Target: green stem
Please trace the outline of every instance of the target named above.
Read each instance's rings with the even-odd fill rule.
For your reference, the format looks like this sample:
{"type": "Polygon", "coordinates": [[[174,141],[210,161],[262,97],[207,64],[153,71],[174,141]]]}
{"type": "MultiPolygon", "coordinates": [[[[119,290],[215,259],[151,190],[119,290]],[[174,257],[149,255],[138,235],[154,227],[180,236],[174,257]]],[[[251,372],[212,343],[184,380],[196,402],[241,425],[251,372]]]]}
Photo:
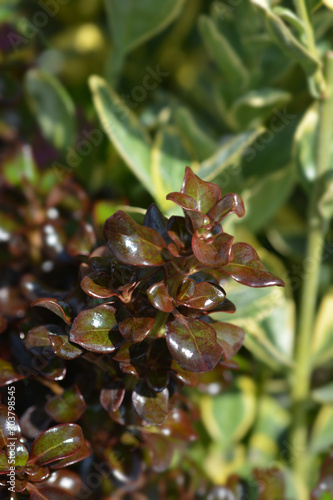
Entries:
{"type": "MultiPolygon", "coordinates": [[[[304,24],[307,47],[310,53],[318,60],[318,54],[316,46],[314,34],[307,6],[305,0],[294,0],[295,7],[298,17],[302,20],[304,24]]],[[[322,68],[318,68],[313,76],[319,92],[319,95],[324,95],[326,90],[326,85],[324,76],[322,68]]]]}
{"type": "MultiPolygon", "coordinates": [[[[294,469],[296,474],[303,483],[307,484],[308,472],[307,436],[308,432],[306,411],[309,399],[311,376],[312,369],[311,364],[311,342],[316,311],[316,300],[318,295],[321,261],[327,226],[327,222],[322,216],[318,208],[319,201],[323,190],[323,181],[329,169],[330,163],[330,146],[333,129],[332,123],[333,111],[333,52],[327,54],[327,80],[329,96],[320,102],[319,131],[318,138],[317,171],[316,178],[311,193],[309,208],[307,254],[304,262],[308,263],[308,268],[303,278],[303,284],[300,302],[298,332],[295,359],[296,364],[292,392],[292,397],[294,408],[293,416],[292,447],[294,459],[294,469]]],[[[309,497],[305,495],[304,500],[309,497]]]]}

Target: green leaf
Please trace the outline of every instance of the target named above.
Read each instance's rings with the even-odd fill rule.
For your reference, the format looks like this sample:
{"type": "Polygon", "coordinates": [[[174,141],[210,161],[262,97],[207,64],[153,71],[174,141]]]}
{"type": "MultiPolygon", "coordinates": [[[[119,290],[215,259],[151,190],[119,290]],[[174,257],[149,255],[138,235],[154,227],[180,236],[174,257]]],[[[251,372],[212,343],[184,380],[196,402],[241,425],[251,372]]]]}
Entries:
{"type": "Polygon", "coordinates": [[[167,323],[166,328],[166,337],[168,348],[172,356],[183,369],[198,372],[211,371],[215,366],[219,360],[222,354],[222,347],[217,343],[215,331],[211,325],[198,319],[191,318],[187,318],[181,315],[177,315],[174,320],[167,323]]]}
{"type": "Polygon", "coordinates": [[[237,122],[240,129],[252,128],[259,127],[272,113],[272,109],[280,107],[290,101],[292,95],[288,92],[272,88],[263,88],[256,90],[252,90],[236,99],[230,108],[229,113],[231,113],[233,121],[237,122]]]}
{"type": "Polygon", "coordinates": [[[332,431],[333,425],[333,405],[324,405],[320,409],[313,426],[309,447],[310,451],[314,454],[321,453],[328,450],[333,443],[333,435],[332,431]]]}
{"type": "Polygon", "coordinates": [[[215,142],[205,130],[199,126],[191,112],[186,107],[176,108],[175,115],[175,119],[185,144],[196,160],[203,161],[213,155],[218,148],[217,142],[215,142]]]}
{"type": "Polygon", "coordinates": [[[213,20],[206,16],[201,16],[199,19],[199,28],[201,35],[209,53],[216,63],[219,69],[232,86],[236,86],[238,88],[246,88],[249,82],[250,78],[249,72],[240,57],[227,38],[219,32],[213,20]]]}
{"type": "Polygon", "coordinates": [[[311,352],[312,354],[312,359],[313,367],[318,367],[333,360],[333,319],[332,315],[333,301],[333,288],[331,288],[324,297],[320,305],[315,325],[311,352]]]}
{"type": "Polygon", "coordinates": [[[151,160],[151,182],[154,186],[155,198],[164,213],[172,206],[174,214],[174,206],[168,201],[166,201],[166,196],[171,192],[179,190],[183,180],[185,167],[192,164],[190,155],[184,147],[180,136],[175,128],[169,127],[164,127],[157,132],[153,146],[151,160]]]}
{"type": "MultiPolygon", "coordinates": [[[[252,352],[256,358],[262,361],[271,368],[278,370],[285,366],[292,367],[293,346],[295,329],[295,305],[292,299],[288,288],[278,287],[256,288],[246,287],[230,280],[226,286],[227,297],[236,304],[237,308],[232,317],[232,322],[244,329],[245,334],[244,346],[252,352]]],[[[269,254],[263,254],[262,258],[263,262],[268,264],[270,268],[280,276],[284,276],[285,271],[279,262],[269,254]]],[[[215,313],[211,316],[218,321],[225,321],[225,313],[215,313]]]]}
{"type": "Polygon", "coordinates": [[[255,387],[253,381],[246,377],[239,377],[234,387],[218,395],[210,396],[205,396],[200,400],[201,411],[203,422],[207,431],[213,440],[221,444],[224,448],[228,448],[232,443],[236,443],[239,440],[248,432],[254,421],[256,413],[256,408],[255,387]]]}
{"type": "Polygon", "coordinates": [[[116,50],[124,54],[141,44],[161,31],[173,21],[179,14],[184,3],[184,0],[165,0],[156,9],[156,3],[152,0],[141,0],[138,2],[135,0],[105,0],[107,14],[116,48],[116,50]]]}
{"type": "Polygon", "coordinates": [[[70,340],[75,343],[80,345],[90,351],[101,353],[113,352],[122,342],[122,338],[116,329],[117,323],[115,316],[115,309],[107,304],[102,304],[95,307],[83,310],[80,312],[74,321],[70,333],[70,340]]]}
{"type": "Polygon", "coordinates": [[[261,128],[254,132],[252,131],[239,134],[235,136],[227,142],[211,157],[206,160],[201,164],[197,175],[202,179],[209,181],[213,180],[216,176],[226,169],[226,167],[239,161],[243,153],[250,144],[254,142],[261,133],[265,130],[261,128]]]}
{"type": "Polygon", "coordinates": [[[283,406],[269,396],[263,396],[259,402],[259,412],[249,443],[249,454],[251,463],[258,467],[266,467],[269,462],[274,460],[278,454],[278,448],[277,444],[290,423],[290,416],[283,406]]]}
{"type": "Polygon", "coordinates": [[[45,405],[45,411],[53,420],[59,423],[67,423],[74,422],[80,418],[86,409],[86,403],[80,391],[76,385],[72,387],[68,388],[60,395],[56,395],[48,400],[45,405]]]}
{"type": "Polygon", "coordinates": [[[300,36],[304,34],[305,32],[305,25],[303,21],[291,10],[287,8],[280,6],[276,6],[273,10],[274,13],[279,16],[290,24],[296,28],[299,33],[300,36]]]}
{"type": "Polygon", "coordinates": [[[80,450],[84,445],[84,439],[81,428],[75,424],[70,423],[68,424],[61,424],[51,428],[39,435],[32,443],[29,462],[41,466],[45,465],[56,460],[69,457],[80,451],[80,450]]]}
{"type": "Polygon", "coordinates": [[[246,187],[242,193],[242,197],[246,208],[246,212],[241,224],[249,230],[257,232],[267,224],[289,197],[295,185],[296,181],[295,169],[291,163],[285,167],[267,174],[268,175],[258,175],[244,183],[246,187]]]}
{"type": "Polygon", "coordinates": [[[272,12],[264,0],[252,0],[252,3],[258,7],[260,15],[262,16],[265,21],[266,27],[272,39],[280,48],[285,54],[296,62],[302,65],[303,68],[308,75],[312,74],[320,67],[320,61],[317,59],[301,44],[284,23],[281,18],[272,12]]]}
{"type": "Polygon", "coordinates": [[[71,147],[75,142],[77,134],[75,112],[75,107],[70,96],[57,78],[50,74],[39,69],[31,69],[26,73],[25,82],[25,86],[29,103],[32,111],[37,120],[42,132],[46,139],[58,149],[65,151],[67,147],[71,147]]]}
{"type": "Polygon", "coordinates": [[[333,403],[333,382],[332,382],[320,387],[319,387],[312,391],[312,398],[317,402],[322,404],[325,403],[333,403]]]}
{"type": "Polygon", "coordinates": [[[150,139],[134,114],[120,99],[114,91],[108,87],[105,81],[101,78],[97,76],[92,76],[89,80],[90,87],[93,94],[93,98],[94,104],[102,125],[106,133],[123,159],[143,185],[152,196],[156,197],[156,191],[151,179],[150,171],[151,157],[151,143],[150,139]]]}
{"type": "Polygon", "coordinates": [[[294,138],[294,157],[296,161],[298,175],[303,187],[304,187],[309,194],[311,190],[311,187],[316,177],[318,133],[319,117],[318,103],[316,102],[311,106],[309,107],[299,124],[296,130],[294,138]]]}

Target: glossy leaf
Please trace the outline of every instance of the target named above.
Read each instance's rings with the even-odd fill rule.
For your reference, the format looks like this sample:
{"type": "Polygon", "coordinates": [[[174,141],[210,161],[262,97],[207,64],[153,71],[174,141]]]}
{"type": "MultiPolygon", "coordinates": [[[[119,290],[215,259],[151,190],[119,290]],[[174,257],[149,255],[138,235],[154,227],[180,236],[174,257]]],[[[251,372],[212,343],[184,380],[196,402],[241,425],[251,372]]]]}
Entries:
{"type": "Polygon", "coordinates": [[[162,237],[157,232],[150,228],[138,225],[130,216],[119,210],[118,212],[105,221],[104,233],[111,251],[119,261],[125,264],[140,266],[159,266],[164,264],[161,252],[166,245],[162,237]]]}
{"type": "Polygon", "coordinates": [[[19,373],[11,363],[0,358],[0,387],[21,380],[25,378],[25,376],[23,373],[19,373]]]}
{"type": "Polygon", "coordinates": [[[220,223],[225,217],[231,213],[235,213],[239,217],[243,217],[245,213],[245,209],[244,204],[242,199],[238,194],[230,193],[223,196],[213,207],[209,212],[208,215],[210,218],[213,225],[214,226],[220,223]]]}
{"type": "Polygon", "coordinates": [[[120,381],[116,381],[112,383],[106,388],[103,388],[100,393],[100,402],[104,409],[108,412],[114,412],[118,410],[122,402],[125,395],[125,389],[124,384],[120,381]]]}
{"type": "Polygon", "coordinates": [[[194,293],[188,298],[186,297],[182,300],[177,299],[180,304],[191,308],[204,310],[208,310],[212,309],[216,307],[223,301],[225,297],[225,293],[223,289],[217,285],[207,282],[204,282],[196,284],[194,293]]]}
{"type": "Polygon", "coordinates": [[[48,479],[39,485],[39,492],[45,495],[48,500],[55,498],[55,495],[62,498],[65,498],[65,500],[70,500],[75,498],[79,498],[82,494],[84,490],[84,484],[82,480],[79,475],[75,472],[69,469],[65,470],[58,470],[52,473],[48,479]]]}
{"type": "Polygon", "coordinates": [[[70,342],[67,335],[59,335],[49,334],[49,340],[51,344],[54,354],[58,357],[64,360],[71,360],[76,358],[82,354],[82,349],[75,345],[70,342]]]}
{"type": "Polygon", "coordinates": [[[45,465],[56,460],[69,457],[80,451],[84,444],[84,440],[81,428],[75,424],[70,423],[68,424],[61,424],[51,428],[39,435],[32,443],[29,463],[32,463],[41,466],[45,465]]]}
{"type": "Polygon", "coordinates": [[[161,425],[167,419],[168,405],[169,393],[168,389],[165,389],[161,392],[156,393],[150,389],[143,381],[139,381],[133,390],[132,399],[133,405],[138,415],[152,425],[161,425]]]}
{"type": "Polygon", "coordinates": [[[95,298],[108,298],[116,294],[116,292],[110,289],[110,284],[111,276],[103,271],[99,271],[88,274],[84,277],[81,282],[81,287],[84,292],[88,295],[95,298]]]}
{"type": "Polygon", "coordinates": [[[192,240],[192,246],[193,252],[197,259],[203,264],[207,266],[215,268],[219,267],[223,267],[223,271],[231,258],[233,247],[232,245],[234,237],[226,233],[221,233],[223,234],[218,235],[212,243],[208,243],[204,240],[200,238],[197,234],[194,234],[192,240]]]}
{"type": "Polygon", "coordinates": [[[172,356],[183,369],[198,372],[211,371],[219,360],[222,353],[222,348],[217,342],[216,337],[216,333],[212,326],[200,320],[177,315],[174,320],[167,323],[166,328],[166,337],[168,348],[172,356]]]}
{"type": "Polygon", "coordinates": [[[283,281],[279,278],[270,273],[261,261],[256,251],[249,245],[245,243],[237,243],[233,245],[232,249],[234,257],[228,265],[224,266],[223,271],[237,281],[248,286],[256,287],[271,286],[275,285],[284,286],[283,281]]]}
{"type": "Polygon", "coordinates": [[[172,312],[174,308],[173,300],[171,296],[169,295],[168,291],[164,282],[158,282],[148,288],[147,293],[148,298],[151,304],[157,309],[164,312],[172,312]]]}
{"type": "Polygon", "coordinates": [[[48,415],[54,420],[59,423],[65,423],[74,422],[78,420],[86,410],[86,404],[84,399],[80,391],[76,385],[67,389],[60,395],[57,395],[49,399],[48,400],[45,405],[45,410],[48,415]]]}
{"type": "Polygon", "coordinates": [[[8,438],[11,437],[18,439],[21,437],[21,427],[18,419],[14,412],[11,412],[14,414],[9,414],[7,406],[0,404],[0,448],[3,448],[8,442],[8,438]]]}
{"type": "Polygon", "coordinates": [[[50,465],[51,468],[59,469],[62,468],[66,468],[70,465],[74,464],[85,459],[91,455],[91,449],[89,444],[88,441],[84,441],[80,449],[75,453],[69,456],[57,460],[51,464],[50,465]]]}
{"type": "Polygon", "coordinates": [[[81,311],[76,318],[73,323],[70,334],[70,341],[80,345],[90,351],[104,353],[109,352],[113,352],[122,342],[120,335],[115,329],[117,325],[114,308],[107,304],[103,304],[92,308],[81,311]]]}
{"type": "Polygon", "coordinates": [[[216,184],[204,181],[199,177],[193,173],[189,167],[186,167],[185,174],[181,190],[181,194],[182,193],[193,198],[196,202],[197,208],[201,213],[206,214],[211,210],[221,197],[221,191],[220,187],[216,184]]]}
{"type": "Polygon", "coordinates": [[[27,349],[31,349],[39,347],[46,347],[50,346],[49,334],[53,333],[57,333],[62,330],[56,325],[49,325],[45,326],[38,326],[31,329],[27,334],[25,338],[24,343],[27,349]]]}
{"type": "Polygon", "coordinates": [[[49,310],[64,320],[67,324],[71,324],[71,316],[68,305],[62,301],[51,298],[41,298],[36,300],[32,304],[32,306],[36,306],[43,307],[49,310]]]}
{"type": "Polygon", "coordinates": [[[217,337],[217,341],[223,350],[223,359],[228,360],[234,356],[239,350],[243,344],[245,335],[244,331],[238,326],[227,323],[222,323],[217,323],[211,324],[216,332],[217,337]]]}
{"type": "Polygon", "coordinates": [[[122,335],[127,341],[134,342],[140,342],[146,338],[154,327],[155,322],[154,318],[131,317],[122,321],[119,325],[119,330],[122,335]]]}

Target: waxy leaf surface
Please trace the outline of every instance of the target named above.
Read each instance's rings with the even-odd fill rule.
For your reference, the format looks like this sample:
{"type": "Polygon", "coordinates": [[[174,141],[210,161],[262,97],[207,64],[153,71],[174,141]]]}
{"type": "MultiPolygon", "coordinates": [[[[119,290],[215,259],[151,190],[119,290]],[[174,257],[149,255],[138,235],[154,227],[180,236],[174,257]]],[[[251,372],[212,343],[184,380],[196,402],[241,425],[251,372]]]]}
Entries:
{"type": "Polygon", "coordinates": [[[237,243],[233,245],[232,249],[234,257],[232,261],[222,269],[223,271],[237,281],[245,285],[255,287],[274,286],[272,285],[285,286],[282,280],[271,273],[268,270],[261,261],[256,251],[248,243],[237,243]]]}
{"type": "Polygon", "coordinates": [[[231,258],[233,236],[226,233],[222,233],[217,236],[211,244],[199,238],[198,234],[194,234],[192,238],[192,249],[194,254],[199,261],[203,264],[210,267],[215,268],[226,266],[231,258]]]}
{"type": "Polygon", "coordinates": [[[114,381],[109,387],[101,389],[100,396],[100,402],[103,408],[108,412],[113,412],[118,410],[123,400],[125,393],[125,387],[122,381],[114,381]]]}
{"type": "Polygon", "coordinates": [[[171,354],[178,364],[186,370],[201,372],[211,371],[220,359],[222,352],[222,348],[217,342],[216,337],[216,333],[213,327],[207,323],[197,319],[189,318],[185,318],[184,316],[178,315],[175,319],[166,325],[166,338],[168,347],[171,354]]]}
{"type": "Polygon", "coordinates": [[[53,351],[56,355],[58,357],[65,360],[71,360],[76,358],[82,354],[83,350],[76,345],[72,344],[69,340],[68,335],[58,335],[50,334],[49,339],[52,346],[53,351]]]}
{"type": "Polygon", "coordinates": [[[222,197],[217,203],[209,212],[208,214],[212,222],[213,226],[220,223],[227,215],[231,213],[235,213],[239,217],[243,217],[245,214],[245,209],[243,201],[241,197],[237,194],[229,193],[222,197]]]}
{"type": "Polygon", "coordinates": [[[238,326],[226,323],[217,322],[212,325],[216,332],[217,337],[217,341],[223,350],[223,357],[225,361],[231,358],[238,352],[241,347],[243,343],[245,334],[243,330],[238,326]]]}
{"type": "Polygon", "coordinates": [[[161,311],[165,312],[169,312],[173,311],[174,307],[173,300],[171,296],[169,295],[168,291],[164,282],[158,282],[151,286],[147,291],[147,295],[149,300],[154,307],[161,311]]]}
{"type": "Polygon", "coordinates": [[[117,325],[114,308],[107,304],[103,304],[93,308],[87,309],[80,312],[73,323],[70,334],[70,340],[93,352],[105,353],[114,351],[122,342],[122,338],[118,332],[113,330],[117,325]]]}
{"type": "Polygon", "coordinates": [[[220,187],[216,184],[204,181],[194,174],[190,168],[186,166],[186,169],[183,184],[180,192],[192,197],[196,201],[198,210],[204,214],[206,214],[217,202],[221,196],[221,191],[220,187]]]}
{"type": "Polygon", "coordinates": [[[143,381],[139,381],[135,387],[132,396],[133,405],[139,416],[151,424],[160,425],[167,419],[169,393],[167,388],[157,393],[151,390],[143,381]]]}
{"type": "Polygon", "coordinates": [[[160,266],[165,263],[160,252],[167,247],[162,237],[154,230],[148,227],[142,226],[138,224],[129,216],[125,212],[119,211],[105,221],[104,233],[111,251],[120,262],[131,265],[140,266],[160,266]]]}
{"type": "Polygon", "coordinates": [[[110,289],[110,280],[111,276],[101,270],[100,272],[94,272],[87,275],[82,279],[81,283],[81,287],[84,292],[88,295],[95,298],[108,298],[116,294],[116,292],[110,289]]]}
{"type": "Polygon", "coordinates": [[[119,326],[119,330],[122,335],[127,341],[134,342],[140,342],[146,338],[154,327],[155,321],[153,318],[141,318],[131,317],[122,321],[119,326]]]}
{"type": "Polygon", "coordinates": [[[0,359],[0,387],[17,381],[25,378],[25,375],[23,374],[18,373],[14,367],[11,363],[2,359],[0,359]]]}
{"type": "Polygon", "coordinates": [[[45,405],[45,410],[48,415],[54,420],[59,423],[67,423],[74,422],[80,418],[86,409],[86,404],[84,399],[80,391],[76,385],[65,390],[62,395],[57,395],[48,400],[45,405]]]}
{"type": "Polygon", "coordinates": [[[223,289],[217,285],[211,283],[205,282],[200,283],[196,284],[194,293],[190,298],[185,297],[182,301],[178,300],[180,304],[190,308],[206,310],[212,309],[217,306],[223,301],[225,297],[225,293],[223,289]]]}
{"type": "Polygon", "coordinates": [[[36,306],[43,307],[48,309],[65,321],[67,324],[71,324],[71,315],[67,304],[61,301],[51,298],[41,298],[36,300],[32,304],[32,306],[36,306]]]}
{"type": "Polygon", "coordinates": [[[78,425],[69,423],[70,424],[61,424],[51,428],[39,435],[32,443],[29,462],[42,466],[59,459],[65,458],[75,454],[84,446],[84,439],[81,428],[78,425]]]}

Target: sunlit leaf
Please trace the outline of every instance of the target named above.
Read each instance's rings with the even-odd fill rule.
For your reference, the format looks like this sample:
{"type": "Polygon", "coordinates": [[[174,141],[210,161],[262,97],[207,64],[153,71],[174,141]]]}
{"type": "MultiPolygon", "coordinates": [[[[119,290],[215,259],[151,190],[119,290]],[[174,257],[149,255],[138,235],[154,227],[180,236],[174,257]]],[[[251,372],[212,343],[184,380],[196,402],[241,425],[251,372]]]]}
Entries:
{"type": "Polygon", "coordinates": [[[78,425],[69,423],[70,424],[61,424],[51,428],[39,435],[32,443],[29,463],[34,463],[42,466],[59,459],[70,457],[79,451],[84,446],[84,440],[81,428],[78,425]]]}
{"type": "Polygon", "coordinates": [[[103,304],[92,308],[81,311],[75,319],[70,332],[70,340],[75,343],[91,351],[103,353],[114,351],[122,342],[122,338],[115,328],[117,325],[114,308],[107,304],[103,304]]]}
{"type": "Polygon", "coordinates": [[[172,356],[183,369],[198,372],[211,371],[219,360],[222,353],[222,348],[217,342],[216,337],[216,333],[212,326],[207,323],[200,320],[177,315],[174,320],[167,323],[166,328],[166,339],[169,350],[172,356]]]}

